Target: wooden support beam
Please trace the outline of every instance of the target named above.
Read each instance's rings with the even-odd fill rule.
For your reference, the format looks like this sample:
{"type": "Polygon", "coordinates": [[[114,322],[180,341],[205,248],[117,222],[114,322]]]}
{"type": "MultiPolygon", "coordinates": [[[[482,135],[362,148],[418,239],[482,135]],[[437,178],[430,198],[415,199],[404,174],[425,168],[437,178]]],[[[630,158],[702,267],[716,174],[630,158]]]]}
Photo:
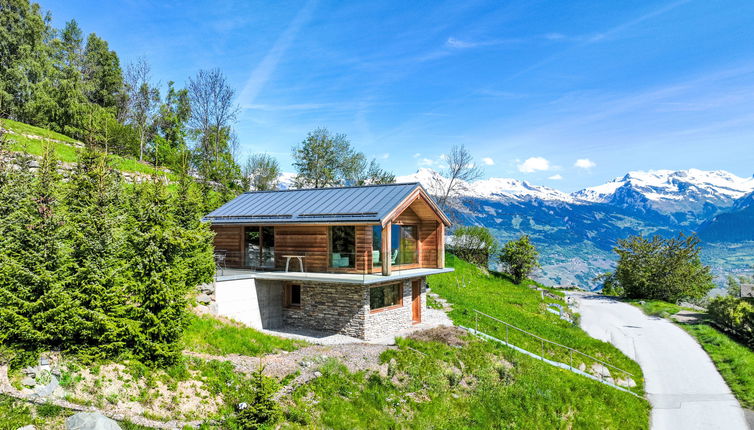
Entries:
{"type": "Polygon", "coordinates": [[[390,252],[391,248],[391,231],[392,223],[387,223],[382,229],[381,255],[382,263],[382,275],[387,276],[391,275],[391,256],[390,252]]]}
{"type": "Polygon", "coordinates": [[[442,222],[438,222],[437,236],[437,268],[444,268],[445,264],[445,258],[444,254],[445,248],[444,244],[445,240],[445,227],[442,222]]]}

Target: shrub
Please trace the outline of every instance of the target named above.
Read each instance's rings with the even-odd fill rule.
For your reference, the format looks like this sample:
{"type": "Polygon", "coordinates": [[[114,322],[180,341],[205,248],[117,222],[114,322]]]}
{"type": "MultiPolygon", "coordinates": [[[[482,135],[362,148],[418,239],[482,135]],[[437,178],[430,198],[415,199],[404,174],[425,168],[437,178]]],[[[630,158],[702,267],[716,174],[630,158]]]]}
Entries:
{"type": "Polygon", "coordinates": [[[751,347],[754,348],[754,306],[744,300],[735,298],[730,296],[721,296],[711,301],[708,308],[709,315],[716,324],[722,328],[738,337],[751,347]]]}
{"type": "Polygon", "coordinates": [[[462,226],[455,229],[453,233],[449,248],[450,252],[462,259],[471,263],[487,267],[489,257],[495,254],[498,249],[498,245],[497,241],[490,231],[486,228],[481,226],[462,226]]]}
{"type": "Polygon", "coordinates": [[[503,270],[512,277],[515,283],[519,284],[531,274],[534,270],[540,266],[538,260],[538,252],[530,240],[528,235],[522,235],[518,240],[507,242],[503,248],[500,257],[500,262],[503,266],[503,270]]]}
{"type": "Polygon", "coordinates": [[[265,377],[261,369],[251,374],[252,395],[247,399],[245,408],[239,411],[235,420],[242,429],[255,429],[264,428],[270,426],[279,420],[282,415],[281,411],[277,403],[273,398],[278,388],[277,384],[272,379],[265,377]]]}
{"type": "Polygon", "coordinates": [[[695,236],[686,236],[682,234],[677,238],[666,239],[656,235],[650,240],[636,235],[620,241],[614,251],[620,256],[614,275],[608,275],[605,280],[611,282],[610,288],[621,293],[622,296],[631,299],[652,299],[675,303],[682,299],[698,299],[704,297],[714,286],[709,267],[702,264],[699,256],[700,252],[699,241],[695,236]]]}

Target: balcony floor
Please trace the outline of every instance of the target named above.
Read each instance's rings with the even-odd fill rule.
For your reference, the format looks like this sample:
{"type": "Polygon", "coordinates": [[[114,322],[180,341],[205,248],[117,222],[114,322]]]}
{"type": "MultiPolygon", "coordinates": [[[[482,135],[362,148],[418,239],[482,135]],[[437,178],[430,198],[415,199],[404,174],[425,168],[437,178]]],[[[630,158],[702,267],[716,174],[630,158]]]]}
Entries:
{"type": "Polygon", "coordinates": [[[247,269],[226,268],[228,269],[218,269],[215,277],[216,281],[225,281],[243,279],[254,279],[288,281],[332,283],[355,284],[367,285],[411,278],[421,277],[443,273],[453,272],[454,268],[433,269],[435,268],[425,268],[401,270],[394,270],[390,276],[385,276],[378,274],[327,273],[307,272],[292,272],[272,271],[266,272],[247,269]]]}

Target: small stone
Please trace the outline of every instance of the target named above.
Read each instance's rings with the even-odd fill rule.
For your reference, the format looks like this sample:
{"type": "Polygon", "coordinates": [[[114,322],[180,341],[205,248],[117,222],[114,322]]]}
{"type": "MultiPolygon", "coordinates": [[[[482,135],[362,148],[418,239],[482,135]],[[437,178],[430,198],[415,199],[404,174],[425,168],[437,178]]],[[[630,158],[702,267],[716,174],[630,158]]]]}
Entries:
{"type": "Polygon", "coordinates": [[[594,363],[590,368],[590,373],[591,373],[597,376],[604,377],[608,377],[612,376],[608,368],[603,365],[598,363],[594,363]]]}
{"type": "Polygon", "coordinates": [[[30,376],[28,376],[22,380],[21,383],[23,386],[30,387],[34,387],[36,384],[36,382],[34,378],[30,376]]]}
{"type": "Polygon", "coordinates": [[[27,367],[22,370],[22,373],[29,375],[36,375],[37,371],[39,371],[35,368],[31,367],[27,367]]]}
{"type": "Polygon", "coordinates": [[[40,359],[40,366],[46,366],[50,364],[49,358],[45,356],[41,356],[40,359]]]}
{"type": "Polygon", "coordinates": [[[586,370],[586,365],[584,363],[580,363],[578,367],[578,371],[579,370],[583,372],[587,371],[586,370]]]}
{"type": "Polygon", "coordinates": [[[210,305],[209,303],[208,309],[210,314],[217,315],[218,313],[218,307],[216,303],[211,303],[210,305]]]}
{"type": "Polygon", "coordinates": [[[318,378],[322,376],[322,373],[318,371],[315,371],[313,375],[314,375],[314,377],[318,378]]]}
{"type": "Polygon", "coordinates": [[[18,428],[17,430],[36,430],[36,428],[35,426],[30,424],[26,426],[18,428]]]}
{"type": "Polygon", "coordinates": [[[620,386],[632,388],[637,386],[636,382],[635,382],[632,378],[628,377],[625,379],[620,378],[616,380],[615,384],[620,386]]]}
{"type": "Polygon", "coordinates": [[[113,420],[104,416],[99,412],[81,412],[66,418],[66,430],[121,430],[120,426],[113,420]]]}
{"type": "Polygon", "coordinates": [[[46,397],[50,395],[57,389],[59,385],[59,381],[56,377],[51,375],[51,381],[47,385],[41,386],[37,386],[35,389],[35,394],[40,397],[46,397]]]}
{"type": "Polygon", "coordinates": [[[201,295],[197,296],[197,302],[204,304],[208,304],[212,302],[212,299],[206,294],[199,294],[201,295]]]}

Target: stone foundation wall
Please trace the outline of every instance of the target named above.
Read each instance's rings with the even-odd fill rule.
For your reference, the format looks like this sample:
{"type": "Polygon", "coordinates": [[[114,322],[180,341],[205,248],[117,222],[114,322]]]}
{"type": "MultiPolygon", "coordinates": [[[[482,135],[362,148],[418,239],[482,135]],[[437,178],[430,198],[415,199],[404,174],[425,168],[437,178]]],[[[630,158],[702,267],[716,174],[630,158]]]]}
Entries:
{"type": "MultiPolygon", "coordinates": [[[[365,339],[369,340],[378,338],[392,334],[400,330],[413,326],[411,301],[412,297],[412,282],[415,280],[402,280],[403,299],[401,307],[372,313],[368,311],[366,319],[365,330],[365,339]]],[[[424,279],[420,279],[420,295],[421,311],[423,316],[426,309],[426,283],[424,279]]],[[[367,301],[368,299],[368,290],[367,292],[367,301]]]]}
{"type": "Polygon", "coordinates": [[[336,332],[340,334],[361,338],[365,337],[365,318],[368,311],[368,290],[363,285],[337,284],[301,283],[301,308],[283,308],[283,320],[286,325],[303,328],[336,332]]]}

